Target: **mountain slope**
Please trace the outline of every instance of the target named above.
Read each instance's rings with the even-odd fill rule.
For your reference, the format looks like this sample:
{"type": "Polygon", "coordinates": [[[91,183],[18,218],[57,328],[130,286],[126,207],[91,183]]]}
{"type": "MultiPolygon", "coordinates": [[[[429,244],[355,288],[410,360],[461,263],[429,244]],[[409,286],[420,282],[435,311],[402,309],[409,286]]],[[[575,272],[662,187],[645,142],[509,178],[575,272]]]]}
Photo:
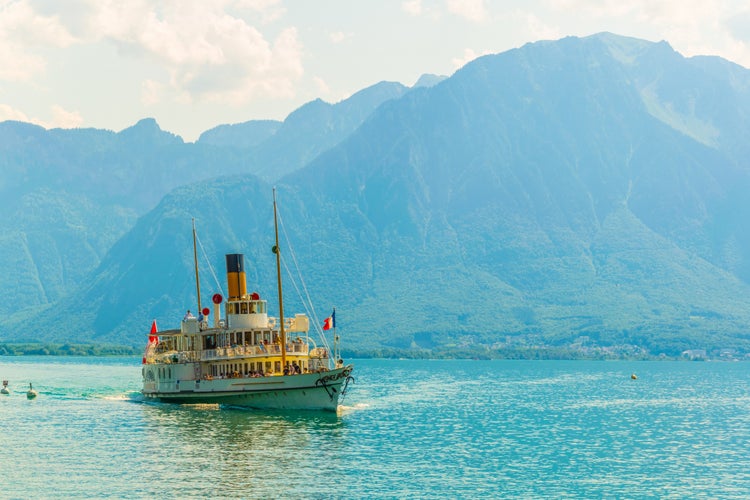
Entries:
{"type": "Polygon", "coordinates": [[[249,166],[247,171],[270,181],[276,180],[286,174],[302,168],[319,154],[336,145],[350,134],[381,104],[404,95],[409,89],[398,83],[382,82],[358,92],[344,101],[334,104],[327,103],[319,99],[306,104],[289,115],[276,133],[247,152],[249,166]]]}
{"type": "MultiPolygon", "coordinates": [[[[750,172],[733,126],[746,129],[750,108],[743,90],[750,81],[747,70],[700,59],[685,59],[666,45],[605,34],[525,45],[519,49],[480,58],[431,88],[416,88],[397,99],[386,100],[333,148],[310,155],[310,163],[277,181],[284,226],[321,317],[334,305],[346,343],[360,349],[431,347],[439,350],[468,347],[519,349],[542,345],[577,349],[597,344],[622,353],[647,351],[675,355],[684,350],[731,348],[749,353],[750,289],[746,263],[750,261],[748,203],[743,195],[750,172]],[[709,102],[732,88],[732,104],[721,114],[709,102]],[[695,120],[684,119],[691,98],[695,120]]],[[[173,325],[195,302],[191,271],[190,216],[196,216],[203,245],[222,281],[223,253],[245,252],[250,262],[249,287],[271,298],[274,294],[270,184],[247,175],[187,186],[173,192],[115,245],[84,288],[60,302],[64,310],[83,311],[75,320],[58,326],[52,312],[39,318],[41,331],[57,337],[141,344],[152,316],[162,324],[173,325]]],[[[286,285],[290,311],[300,310],[291,285],[286,285]]],[[[282,245],[286,263],[293,262],[287,245],[282,245]]]]}
{"type": "Polygon", "coordinates": [[[167,193],[176,187],[224,175],[267,169],[286,172],[302,166],[307,160],[347,135],[383,101],[403,94],[408,89],[397,84],[383,83],[366,89],[333,106],[316,100],[294,113],[283,123],[272,121],[253,121],[238,125],[217,127],[203,134],[196,144],[185,143],[178,136],[162,131],[153,119],[145,119],[118,133],[95,129],[49,130],[29,124],[14,122],[0,122],[0,167],[5,174],[0,181],[0,207],[7,216],[0,224],[0,259],[15,265],[9,273],[0,278],[0,295],[16,297],[16,303],[0,303],[0,313],[16,312],[20,308],[48,305],[76,288],[87,274],[94,270],[113,243],[131,228],[137,217],[149,210],[167,193]]]}

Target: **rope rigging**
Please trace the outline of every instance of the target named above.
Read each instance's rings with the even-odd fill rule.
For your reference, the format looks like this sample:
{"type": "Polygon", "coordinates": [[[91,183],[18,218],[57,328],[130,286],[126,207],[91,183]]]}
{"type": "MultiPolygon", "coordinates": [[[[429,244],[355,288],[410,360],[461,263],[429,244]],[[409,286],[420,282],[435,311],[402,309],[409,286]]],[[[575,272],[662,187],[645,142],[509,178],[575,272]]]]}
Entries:
{"type": "Polygon", "coordinates": [[[204,259],[215,282],[218,291],[224,296],[224,292],[219,280],[211,264],[211,262],[205,249],[196,231],[196,240],[201,251],[204,259]]]}
{"type": "Polygon", "coordinates": [[[295,277],[287,264],[286,259],[282,259],[285,270],[289,278],[297,293],[297,294],[305,309],[306,314],[312,319],[316,331],[322,341],[324,347],[331,352],[326,338],[321,328],[319,319],[316,312],[308,290],[301,272],[287,232],[280,211],[278,211],[278,218],[280,226],[289,250],[289,254],[291,258],[300,281],[304,292],[304,297],[296,281],[295,277]]]}

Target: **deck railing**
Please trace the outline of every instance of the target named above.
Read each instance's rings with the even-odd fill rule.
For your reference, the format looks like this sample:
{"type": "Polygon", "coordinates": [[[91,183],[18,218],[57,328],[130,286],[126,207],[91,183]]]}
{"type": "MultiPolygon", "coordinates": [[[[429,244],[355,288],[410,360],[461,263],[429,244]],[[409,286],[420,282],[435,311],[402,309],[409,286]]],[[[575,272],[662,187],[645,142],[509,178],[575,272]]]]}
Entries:
{"type": "MultiPolygon", "coordinates": [[[[203,351],[202,360],[226,359],[231,359],[239,357],[248,357],[246,356],[259,357],[281,355],[281,346],[277,344],[271,344],[267,345],[256,345],[236,346],[219,348],[203,351]]],[[[304,355],[308,354],[309,350],[309,346],[304,343],[289,343],[286,350],[287,354],[304,355]]]]}
{"type": "MultiPolygon", "coordinates": [[[[259,345],[244,345],[218,348],[200,351],[162,351],[149,347],[146,351],[145,356],[146,362],[151,363],[156,362],[177,363],[229,359],[233,359],[241,357],[256,357],[277,356],[281,356],[281,346],[277,344],[272,344],[266,345],[263,344],[259,345]]],[[[293,355],[308,355],[310,350],[309,345],[303,342],[292,342],[287,345],[286,353],[293,355]]]]}

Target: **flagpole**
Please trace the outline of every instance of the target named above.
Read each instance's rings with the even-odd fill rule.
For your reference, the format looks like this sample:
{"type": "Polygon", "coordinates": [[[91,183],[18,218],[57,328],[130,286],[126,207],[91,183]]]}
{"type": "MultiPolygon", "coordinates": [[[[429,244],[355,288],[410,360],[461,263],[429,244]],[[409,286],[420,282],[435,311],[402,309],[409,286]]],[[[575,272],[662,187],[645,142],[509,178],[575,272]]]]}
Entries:
{"type": "Polygon", "coordinates": [[[198,268],[197,247],[197,240],[195,224],[195,220],[193,217],[192,222],[193,241],[194,259],[194,265],[196,284],[196,288],[198,311],[198,316],[202,314],[202,310],[200,288],[199,272],[198,268]]]}
{"type": "Polygon", "coordinates": [[[339,350],[339,338],[336,332],[335,306],[332,313],[333,332],[334,338],[334,367],[338,367],[338,359],[340,359],[339,350]]]}

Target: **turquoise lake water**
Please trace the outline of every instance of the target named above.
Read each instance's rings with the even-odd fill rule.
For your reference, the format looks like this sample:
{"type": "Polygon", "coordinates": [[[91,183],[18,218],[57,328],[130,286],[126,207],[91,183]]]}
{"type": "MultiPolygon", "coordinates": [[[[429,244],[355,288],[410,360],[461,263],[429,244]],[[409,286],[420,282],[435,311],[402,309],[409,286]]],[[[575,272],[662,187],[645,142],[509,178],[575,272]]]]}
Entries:
{"type": "Polygon", "coordinates": [[[134,358],[0,357],[0,378],[9,379],[13,394],[0,397],[0,465],[2,472],[1,498],[526,498],[682,498],[686,497],[745,498],[750,497],[750,365],[745,363],[355,360],[355,380],[339,414],[316,412],[288,413],[144,403],[140,396],[140,359],[134,358]],[[41,395],[30,402],[24,395],[30,381],[41,395]]]}

